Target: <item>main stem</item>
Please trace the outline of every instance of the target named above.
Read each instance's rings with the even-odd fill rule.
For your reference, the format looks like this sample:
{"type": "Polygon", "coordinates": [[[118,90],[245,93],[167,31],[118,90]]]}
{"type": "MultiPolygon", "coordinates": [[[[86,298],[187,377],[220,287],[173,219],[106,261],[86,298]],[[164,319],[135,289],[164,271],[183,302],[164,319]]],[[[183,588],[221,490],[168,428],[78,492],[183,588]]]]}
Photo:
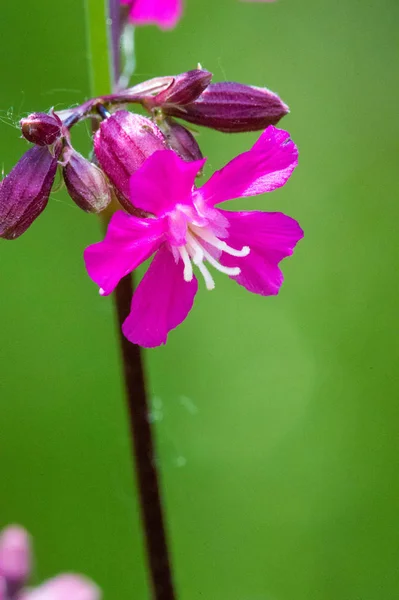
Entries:
{"type": "Polygon", "coordinates": [[[152,427],[149,418],[150,409],[146,392],[145,380],[141,349],[136,345],[130,343],[123,335],[121,331],[122,324],[130,312],[130,305],[133,292],[133,284],[131,276],[127,276],[121,280],[116,289],[115,295],[119,329],[119,336],[122,354],[124,374],[126,387],[130,430],[139,491],[141,510],[153,593],[156,600],[175,600],[175,595],[165,527],[152,427]]]}
{"type": "MultiPolygon", "coordinates": [[[[122,334],[121,327],[129,313],[133,289],[133,278],[127,275],[119,283],[114,294],[126,392],[134,464],[136,473],[151,585],[154,600],[176,600],[163,510],[153,431],[150,420],[150,408],[146,391],[144,367],[141,348],[129,342],[122,334]]],[[[108,29],[106,33],[105,16],[97,0],[86,0],[86,8],[88,29],[92,92],[95,97],[107,90],[115,92],[120,72],[120,59],[119,52],[121,32],[120,0],[106,0],[108,23],[108,29]],[[110,67],[107,86],[105,72],[108,62],[110,67]]]]}

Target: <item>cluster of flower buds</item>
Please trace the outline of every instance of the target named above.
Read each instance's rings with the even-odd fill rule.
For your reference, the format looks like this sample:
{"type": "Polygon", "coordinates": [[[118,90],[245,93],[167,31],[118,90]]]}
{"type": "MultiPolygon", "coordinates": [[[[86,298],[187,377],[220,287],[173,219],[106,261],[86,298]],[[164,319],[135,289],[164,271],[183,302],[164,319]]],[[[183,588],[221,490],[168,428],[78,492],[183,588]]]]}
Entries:
{"type": "Polygon", "coordinates": [[[69,129],[62,122],[58,115],[53,110],[50,114],[42,113],[34,113],[21,120],[20,124],[23,137],[34,144],[22,157],[16,165],[0,184],[0,237],[11,240],[17,238],[26,231],[33,222],[43,211],[47,205],[58,167],[61,171],[70,196],[83,211],[97,213],[103,210],[111,202],[111,192],[105,176],[99,168],[76,151],[71,145],[69,129]]]}
{"type": "Polygon", "coordinates": [[[236,133],[260,130],[270,125],[274,125],[290,110],[276,94],[267,89],[231,82],[211,83],[212,74],[201,69],[197,69],[173,78],[157,78],[147,82],[150,92],[148,96],[142,84],[139,91],[142,96],[142,104],[151,112],[159,110],[165,118],[176,117],[193,124],[208,127],[226,133],[236,133]],[[164,83],[164,88],[153,96],[150,87],[164,83]]]}
{"type": "Polygon", "coordinates": [[[17,526],[9,526],[0,533],[0,600],[100,600],[100,591],[91,581],[79,575],[65,574],[54,577],[35,588],[27,588],[26,585],[31,573],[31,546],[29,534],[21,527],[17,526]]]}
{"type": "Polygon", "coordinates": [[[115,94],[92,99],[73,109],[48,113],[34,113],[20,121],[22,136],[33,145],[22,157],[13,169],[0,183],[0,237],[11,240],[22,235],[46,207],[58,168],[61,172],[66,188],[73,201],[84,211],[95,213],[103,211],[115,196],[127,211],[132,212],[132,204],[127,201],[129,178],[154,151],[161,149],[172,149],[186,161],[199,160],[202,156],[197,140],[191,131],[176,119],[230,133],[259,130],[276,123],[288,112],[288,108],[277,95],[266,89],[230,82],[211,84],[212,74],[200,68],[179,75],[155,78],[115,94]],[[71,128],[81,120],[89,118],[95,121],[106,119],[111,113],[114,117],[109,127],[100,129],[94,138],[95,157],[92,162],[75,150],[71,143],[71,128]],[[123,110],[128,103],[141,105],[150,113],[148,118],[123,110]],[[123,153],[124,141],[129,140],[129,154],[123,153]]]}

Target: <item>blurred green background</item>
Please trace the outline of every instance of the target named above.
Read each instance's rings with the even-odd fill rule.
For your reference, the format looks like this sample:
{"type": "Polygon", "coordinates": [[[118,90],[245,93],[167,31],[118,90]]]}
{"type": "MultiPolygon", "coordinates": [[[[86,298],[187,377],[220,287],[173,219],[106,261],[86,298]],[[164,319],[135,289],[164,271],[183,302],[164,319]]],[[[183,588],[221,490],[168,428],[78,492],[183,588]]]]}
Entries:
{"type": "MultiPolygon", "coordinates": [[[[234,0],[187,0],[185,17],[176,30],[165,34],[152,27],[137,31],[138,68],[134,81],[191,69],[199,62],[214,74],[214,81],[234,80],[272,88],[292,107],[282,124],[300,147],[300,165],[286,188],[233,206],[283,211],[298,219],[307,234],[294,256],[283,264],[286,282],[278,298],[257,298],[216,272],[216,291],[201,290],[190,318],[171,335],[167,346],[146,353],[178,589],[180,600],[395,600],[399,598],[398,365],[398,196],[397,41],[399,6],[397,0],[338,0],[334,2],[280,0],[275,4],[245,3],[234,0]]],[[[111,299],[102,299],[83,269],[82,250],[102,236],[97,220],[80,212],[62,191],[55,192],[45,212],[21,240],[0,243],[1,312],[0,389],[1,524],[20,522],[35,535],[37,581],[64,570],[85,572],[99,583],[106,599],[149,598],[127,428],[111,299]]],[[[24,5],[4,3],[1,16],[0,163],[6,174],[27,147],[15,126],[20,117],[30,112],[79,103],[89,95],[83,1],[25,0],[24,5]]],[[[208,174],[248,147],[257,135],[230,136],[202,130],[199,142],[209,159],[208,174]]],[[[89,132],[82,126],[74,138],[81,151],[89,152],[89,132]]]]}

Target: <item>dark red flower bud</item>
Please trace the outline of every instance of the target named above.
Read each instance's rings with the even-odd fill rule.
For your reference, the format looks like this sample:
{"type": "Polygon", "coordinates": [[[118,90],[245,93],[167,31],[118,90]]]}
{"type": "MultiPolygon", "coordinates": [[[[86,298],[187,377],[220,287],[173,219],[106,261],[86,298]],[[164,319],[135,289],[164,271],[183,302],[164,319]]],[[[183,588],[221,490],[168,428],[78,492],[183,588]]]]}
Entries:
{"type": "Polygon", "coordinates": [[[103,172],[94,164],[85,158],[78,152],[73,149],[68,154],[68,159],[66,164],[63,168],[63,176],[69,194],[76,204],[85,212],[98,213],[105,209],[111,203],[111,193],[109,185],[103,172]]]}
{"type": "Polygon", "coordinates": [[[122,110],[116,112],[102,122],[94,138],[94,149],[101,168],[105,173],[119,192],[119,198],[128,211],[131,206],[129,199],[129,181],[131,176],[154,151],[166,149],[166,141],[161,131],[152,121],[145,117],[122,110]]]}
{"type": "Polygon", "coordinates": [[[20,124],[23,136],[29,141],[40,146],[44,146],[51,145],[57,141],[62,135],[62,122],[56,114],[37,113],[33,113],[27,117],[21,120],[20,124]]]}
{"type": "Polygon", "coordinates": [[[253,131],[263,129],[270,125],[274,125],[285,115],[289,112],[288,108],[277,95],[267,89],[230,82],[219,82],[221,83],[210,84],[200,97],[186,106],[168,105],[162,107],[164,114],[180,118],[192,123],[204,126],[228,133],[253,131]]]}
{"type": "Polygon", "coordinates": [[[168,143],[169,147],[179,154],[185,161],[193,161],[202,159],[203,157],[201,150],[193,134],[183,126],[171,119],[165,119],[160,125],[168,143]]]}
{"type": "Polygon", "coordinates": [[[57,169],[57,162],[60,152],[59,148],[55,150],[53,156],[46,147],[34,146],[27,151],[11,171],[0,184],[0,237],[12,240],[22,235],[46,207],[57,169]]]}

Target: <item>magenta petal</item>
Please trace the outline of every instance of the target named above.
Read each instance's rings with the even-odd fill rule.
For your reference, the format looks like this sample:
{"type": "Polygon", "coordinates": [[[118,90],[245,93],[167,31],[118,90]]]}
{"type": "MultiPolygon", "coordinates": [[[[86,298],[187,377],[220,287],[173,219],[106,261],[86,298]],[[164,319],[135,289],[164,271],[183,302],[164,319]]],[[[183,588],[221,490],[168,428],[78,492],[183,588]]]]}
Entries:
{"type": "Polygon", "coordinates": [[[153,24],[158,26],[163,29],[169,29],[175,27],[181,16],[182,12],[182,0],[132,0],[129,18],[132,23],[136,25],[149,25],[153,24]]]}
{"type": "Polygon", "coordinates": [[[84,257],[86,268],[91,279],[100,286],[102,295],[107,295],[111,293],[122,278],[151,256],[161,243],[164,232],[164,221],[157,219],[142,219],[120,212],[114,214],[109,224],[106,236],[103,241],[90,246],[84,251],[84,257]]]}
{"type": "Polygon", "coordinates": [[[130,201],[134,206],[159,217],[175,209],[177,204],[192,205],[191,191],[194,185],[196,175],[204,165],[205,159],[189,162],[182,159],[173,150],[160,150],[151,155],[135,173],[130,177],[130,201]]]}
{"type": "Polygon", "coordinates": [[[224,201],[245,196],[251,196],[272,191],[285,184],[297,165],[298,159],[298,149],[292,141],[288,132],[269,126],[250,150],[236,157],[223,168],[215,173],[199,190],[204,201],[209,205],[213,206],[224,201]]]}
{"type": "Polygon", "coordinates": [[[227,242],[230,246],[239,249],[246,245],[250,247],[250,254],[243,258],[236,258],[224,253],[220,260],[226,266],[240,267],[241,271],[239,275],[231,278],[251,292],[263,295],[274,295],[278,293],[283,281],[283,275],[277,264],[283,259],[292,254],[295,246],[304,234],[298,223],[292,218],[281,213],[269,213],[256,211],[250,212],[233,212],[221,211],[228,220],[230,224],[227,242]]]}
{"type": "Polygon", "coordinates": [[[23,593],[19,598],[19,600],[100,600],[100,590],[91,581],[81,576],[75,575],[61,575],[49,580],[40,586],[30,591],[23,593]]]}
{"type": "Polygon", "coordinates": [[[160,249],[136,290],[132,299],[131,312],[123,324],[123,333],[130,342],[146,347],[155,347],[166,343],[168,332],[178,326],[187,316],[192,307],[198,284],[195,277],[189,282],[184,281],[183,274],[183,264],[181,260],[176,264],[173,255],[165,244],[160,249]]]}

